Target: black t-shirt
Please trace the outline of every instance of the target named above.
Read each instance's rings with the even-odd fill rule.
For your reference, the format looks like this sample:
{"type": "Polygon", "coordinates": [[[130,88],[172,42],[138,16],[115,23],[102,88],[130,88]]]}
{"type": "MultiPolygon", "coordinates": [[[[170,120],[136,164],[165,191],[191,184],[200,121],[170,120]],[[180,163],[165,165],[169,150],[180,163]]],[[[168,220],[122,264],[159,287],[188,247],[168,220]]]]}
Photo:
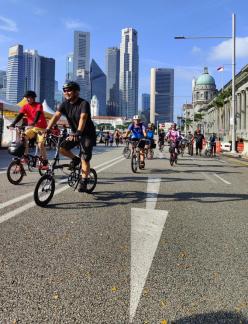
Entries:
{"type": "Polygon", "coordinates": [[[87,135],[94,136],[95,134],[95,128],[91,118],[90,106],[89,103],[81,98],[77,98],[79,99],[74,103],[70,103],[69,101],[65,101],[59,106],[58,111],[62,113],[67,119],[72,132],[76,132],[77,131],[81,113],[87,113],[88,116],[86,122],[85,127],[83,131],[83,135],[87,135]]]}

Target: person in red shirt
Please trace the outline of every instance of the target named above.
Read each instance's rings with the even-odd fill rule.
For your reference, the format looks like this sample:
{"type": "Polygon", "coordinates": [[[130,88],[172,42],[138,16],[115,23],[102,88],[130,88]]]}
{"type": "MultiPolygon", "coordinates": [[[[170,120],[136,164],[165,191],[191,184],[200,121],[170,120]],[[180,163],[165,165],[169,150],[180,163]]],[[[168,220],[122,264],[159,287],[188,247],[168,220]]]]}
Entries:
{"type": "MultiPolygon", "coordinates": [[[[19,113],[13,122],[9,127],[13,127],[25,116],[27,120],[28,126],[29,128],[25,131],[26,137],[29,140],[33,138],[36,138],[41,155],[43,159],[43,164],[42,168],[46,168],[48,164],[46,151],[45,146],[45,141],[43,133],[47,126],[46,118],[45,117],[42,104],[35,101],[36,95],[35,91],[27,91],[24,97],[27,98],[28,103],[23,106],[20,110],[19,113]]],[[[26,147],[25,154],[28,154],[28,143],[26,143],[26,147]]]]}

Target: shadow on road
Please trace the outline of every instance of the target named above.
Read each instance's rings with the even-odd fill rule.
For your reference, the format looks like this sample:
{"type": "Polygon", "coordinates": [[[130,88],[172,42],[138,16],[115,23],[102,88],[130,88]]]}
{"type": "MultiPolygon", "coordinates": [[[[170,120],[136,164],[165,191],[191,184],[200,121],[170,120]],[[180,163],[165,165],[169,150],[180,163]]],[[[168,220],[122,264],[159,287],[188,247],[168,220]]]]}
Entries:
{"type": "MultiPolygon", "coordinates": [[[[47,208],[66,209],[76,209],[85,208],[89,209],[109,207],[120,206],[132,204],[144,203],[147,196],[145,192],[133,191],[120,192],[112,191],[105,191],[103,192],[96,192],[92,195],[95,201],[85,201],[81,200],[67,203],[65,202],[57,204],[50,204],[47,208]]],[[[171,194],[159,194],[158,201],[164,202],[165,201],[179,201],[205,203],[222,203],[233,201],[244,201],[248,200],[248,194],[233,194],[214,192],[211,193],[207,192],[202,193],[182,192],[171,194]]]]}
{"type": "Polygon", "coordinates": [[[215,313],[198,314],[183,318],[176,321],[172,321],[171,324],[230,324],[248,324],[248,320],[246,319],[240,314],[232,312],[213,312],[215,313]]]}

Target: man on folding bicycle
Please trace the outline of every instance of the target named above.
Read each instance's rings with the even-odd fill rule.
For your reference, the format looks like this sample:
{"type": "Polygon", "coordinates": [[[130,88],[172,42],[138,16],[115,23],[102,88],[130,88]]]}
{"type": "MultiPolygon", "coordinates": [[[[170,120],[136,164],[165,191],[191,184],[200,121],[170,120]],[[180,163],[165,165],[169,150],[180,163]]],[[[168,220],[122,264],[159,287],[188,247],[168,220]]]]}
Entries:
{"type": "Polygon", "coordinates": [[[147,133],[146,135],[146,130],[144,125],[141,121],[141,117],[139,115],[135,115],[134,117],[133,115],[133,120],[132,124],[130,124],[126,133],[124,137],[126,137],[126,139],[131,132],[131,142],[136,143],[134,142],[139,142],[138,146],[140,149],[140,168],[142,168],[142,170],[145,166],[144,155],[144,150],[146,142],[145,140],[147,133]]]}
{"type": "Polygon", "coordinates": [[[82,162],[82,174],[78,191],[81,192],[85,192],[87,188],[87,182],[90,171],[90,161],[92,157],[92,152],[93,148],[96,144],[96,131],[91,117],[90,106],[87,101],[79,97],[80,91],[80,87],[76,82],[70,81],[63,86],[63,89],[65,100],[60,106],[50,121],[46,130],[46,134],[50,132],[53,125],[57,123],[63,113],[67,119],[70,127],[73,133],[61,144],[60,153],[65,156],[71,159],[70,168],[72,170],[82,162]],[[70,150],[80,144],[82,145],[82,154],[81,159],[70,150]]]}
{"type": "Polygon", "coordinates": [[[25,142],[25,146],[24,159],[28,153],[29,147],[28,140],[36,138],[41,155],[43,159],[42,163],[39,168],[43,170],[48,170],[48,163],[46,151],[45,146],[45,138],[41,133],[46,129],[47,125],[46,119],[44,114],[43,107],[41,103],[36,102],[35,97],[36,99],[36,93],[33,91],[27,91],[24,96],[27,100],[29,102],[20,109],[19,113],[13,122],[9,126],[9,128],[15,127],[18,122],[26,116],[28,128],[25,132],[25,136],[24,138],[25,142]]]}

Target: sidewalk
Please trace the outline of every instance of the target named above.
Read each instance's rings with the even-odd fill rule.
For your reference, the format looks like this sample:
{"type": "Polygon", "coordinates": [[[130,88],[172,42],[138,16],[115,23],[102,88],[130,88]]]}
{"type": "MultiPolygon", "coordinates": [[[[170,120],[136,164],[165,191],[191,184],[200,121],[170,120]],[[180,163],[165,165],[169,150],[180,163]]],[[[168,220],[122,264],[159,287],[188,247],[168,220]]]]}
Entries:
{"type": "Polygon", "coordinates": [[[225,152],[220,153],[224,156],[231,157],[229,158],[234,158],[246,161],[248,161],[248,156],[245,156],[241,154],[243,153],[239,153],[235,152],[237,153],[225,152]]]}

